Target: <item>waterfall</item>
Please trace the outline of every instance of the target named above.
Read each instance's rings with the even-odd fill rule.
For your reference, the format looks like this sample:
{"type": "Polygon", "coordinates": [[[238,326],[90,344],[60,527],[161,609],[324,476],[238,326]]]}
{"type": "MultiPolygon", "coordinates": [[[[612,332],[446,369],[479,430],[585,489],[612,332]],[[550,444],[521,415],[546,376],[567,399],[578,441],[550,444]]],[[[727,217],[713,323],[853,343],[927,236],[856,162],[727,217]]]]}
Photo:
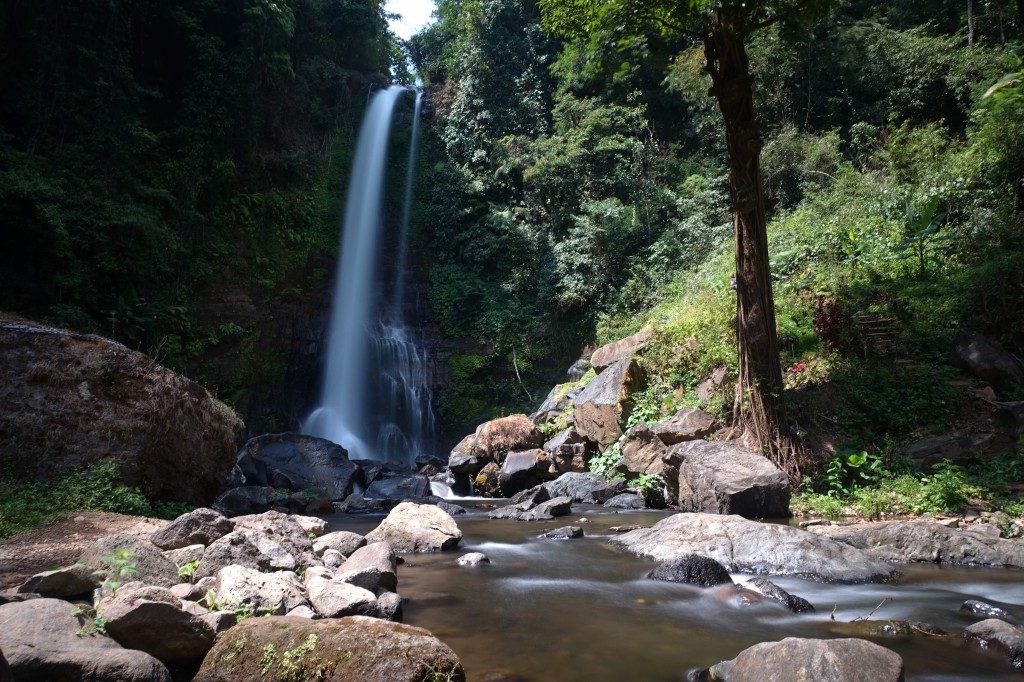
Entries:
{"type": "Polygon", "coordinates": [[[348,449],[351,459],[370,459],[410,464],[420,455],[432,454],[435,429],[427,354],[411,335],[405,323],[408,237],[418,145],[421,93],[415,94],[402,207],[393,253],[384,253],[388,246],[383,206],[388,150],[397,104],[407,88],[393,86],[376,93],[370,101],[360,129],[346,201],[341,248],[328,333],[321,401],[303,425],[304,432],[336,442],[348,449]],[[386,282],[383,262],[395,268],[393,278],[386,282]]]}

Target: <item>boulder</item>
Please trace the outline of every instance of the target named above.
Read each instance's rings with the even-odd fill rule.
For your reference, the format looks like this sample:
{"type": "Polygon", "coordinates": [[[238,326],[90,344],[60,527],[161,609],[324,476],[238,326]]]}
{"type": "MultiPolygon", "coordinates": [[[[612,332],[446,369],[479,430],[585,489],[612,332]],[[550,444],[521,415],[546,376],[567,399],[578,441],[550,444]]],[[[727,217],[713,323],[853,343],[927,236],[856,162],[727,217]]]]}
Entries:
{"type": "Polygon", "coordinates": [[[435,505],[451,516],[465,515],[467,512],[466,508],[443,500],[435,505]]]}
{"type": "Polygon", "coordinates": [[[513,495],[508,501],[509,506],[524,505],[521,509],[527,510],[540,503],[551,499],[548,489],[542,485],[538,485],[513,495]]]}
{"type": "Polygon", "coordinates": [[[309,537],[309,533],[294,516],[276,511],[269,511],[260,514],[240,516],[234,519],[236,529],[270,540],[278,544],[294,557],[297,566],[308,567],[315,563],[312,542],[309,537]]]}
{"type": "Polygon", "coordinates": [[[341,566],[341,564],[345,562],[345,558],[338,550],[328,549],[321,555],[321,560],[324,566],[329,569],[335,569],[341,566]]]}
{"type": "Polygon", "coordinates": [[[76,597],[91,596],[93,590],[99,587],[100,580],[94,575],[92,571],[82,564],[75,564],[70,566],[40,573],[34,575],[16,589],[18,593],[38,594],[43,597],[66,599],[76,597]]]}
{"type": "Polygon", "coordinates": [[[579,526],[565,526],[542,533],[541,537],[560,540],[576,539],[584,536],[583,529],[579,526]]]}
{"type": "Polygon", "coordinates": [[[611,537],[611,541],[634,553],[665,561],[691,554],[698,554],[717,560],[731,571],[776,575],[796,575],[823,582],[852,583],[893,581],[899,574],[896,570],[862,550],[808,531],[788,526],[755,522],[741,517],[699,513],[683,513],[669,516],[649,528],[642,528],[611,537]]]}
{"type": "Polygon", "coordinates": [[[384,511],[385,507],[382,501],[378,500],[368,500],[358,493],[353,493],[346,498],[343,502],[333,504],[334,511],[338,513],[358,514],[367,513],[374,513],[384,511]]]}
{"type": "Polygon", "coordinates": [[[814,607],[804,598],[792,595],[774,583],[763,577],[755,577],[738,583],[740,587],[755,593],[765,598],[779,603],[794,613],[805,613],[814,611],[814,607]]]}
{"type": "Polygon", "coordinates": [[[622,471],[635,474],[665,475],[665,466],[662,459],[667,447],[654,432],[642,420],[627,431],[625,439],[621,446],[622,461],[620,465],[622,471]]]}
{"type": "Polygon", "coordinates": [[[282,571],[271,573],[263,573],[247,567],[231,565],[221,569],[217,575],[218,584],[215,595],[219,604],[229,604],[250,607],[256,614],[283,614],[298,606],[308,604],[304,587],[296,574],[290,571],[282,571]]]}
{"type": "Polygon", "coordinates": [[[18,602],[11,602],[0,606],[0,647],[16,680],[100,680],[114,682],[171,682],[170,674],[162,663],[145,652],[124,649],[112,639],[98,633],[78,635],[87,622],[76,614],[76,606],[64,600],[42,598],[18,602]]]}
{"type": "Polygon", "coordinates": [[[366,535],[367,542],[387,542],[395,552],[430,552],[454,549],[462,539],[462,534],[453,518],[435,506],[404,502],[394,508],[379,526],[366,535]]]}
{"type": "Polygon", "coordinates": [[[863,639],[806,639],[789,637],[777,642],[763,642],[744,650],[734,659],[716,664],[709,669],[697,673],[690,679],[727,682],[844,682],[902,682],[904,678],[903,662],[899,655],[888,649],[863,639]]]}
{"type": "Polygon", "coordinates": [[[197,585],[190,583],[180,583],[169,588],[172,594],[180,600],[194,601],[197,602],[205,595],[205,590],[200,589],[197,585]]]}
{"type": "Polygon", "coordinates": [[[143,354],[99,336],[81,334],[25,321],[0,320],[0,414],[4,415],[0,435],[0,458],[6,470],[30,480],[48,481],[107,459],[117,460],[124,483],[140,488],[149,498],[205,504],[214,498],[234,463],[234,439],[244,425],[235,413],[195,382],[164,367],[143,354]]]}
{"type": "Polygon", "coordinates": [[[150,585],[169,587],[179,583],[178,567],[150,542],[125,534],[115,534],[99,540],[86,550],[79,560],[89,572],[94,574],[98,572],[109,573],[112,568],[111,560],[121,552],[135,568],[132,578],[150,585]]]}
{"type": "Polygon", "coordinates": [[[490,563],[489,559],[485,554],[478,552],[470,552],[458,558],[456,563],[460,566],[476,566],[485,563],[490,563]]]}
{"type": "Polygon", "coordinates": [[[374,618],[354,616],[338,619],[318,620],[278,617],[249,619],[221,635],[195,677],[196,682],[208,682],[233,680],[322,679],[337,682],[352,680],[363,682],[420,682],[427,680],[465,681],[465,673],[459,660],[452,650],[426,630],[374,618]]]}
{"type": "Polygon", "coordinates": [[[979,600],[965,600],[960,608],[960,611],[966,613],[988,619],[992,619],[1011,620],[1010,614],[1003,609],[979,600]]]}
{"type": "Polygon", "coordinates": [[[541,405],[530,417],[535,423],[545,423],[555,419],[571,408],[573,401],[583,388],[574,382],[557,385],[553,387],[541,405]]]}
{"type": "Polygon", "coordinates": [[[304,618],[309,619],[314,619],[319,617],[318,615],[311,607],[303,605],[304,606],[299,606],[291,610],[285,615],[288,617],[304,618]]]}
{"type": "MultiPolygon", "coordinates": [[[[238,620],[238,615],[233,611],[223,610],[209,612],[198,617],[205,622],[218,634],[236,625],[238,620]]],[[[308,609],[309,607],[302,606],[296,608],[304,608],[308,609]]]]}
{"type": "Polygon", "coordinates": [[[359,469],[348,457],[348,453],[342,446],[322,438],[292,433],[262,435],[247,441],[238,454],[237,463],[247,485],[270,486],[297,492],[312,490],[322,497],[333,500],[343,500],[351,491],[359,469]]]}
{"type": "Polygon", "coordinates": [[[638,495],[633,493],[622,493],[611,498],[604,503],[604,507],[609,508],[627,510],[640,510],[645,508],[646,504],[644,499],[638,495]]]}
{"type": "Polygon", "coordinates": [[[631,356],[646,347],[652,337],[652,329],[648,327],[635,334],[602,346],[595,350],[590,357],[590,362],[595,371],[599,374],[616,363],[631,356]]]}
{"type": "Polygon", "coordinates": [[[377,617],[383,619],[397,622],[401,622],[403,617],[403,600],[397,593],[384,591],[378,596],[376,605],[377,617]]]}
{"type": "Polygon", "coordinates": [[[324,519],[314,516],[308,516],[293,514],[291,516],[306,533],[308,537],[317,538],[323,535],[327,529],[327,523],[324,519]]]}
{"type": "Polygon", "coordinates": [[[571,499],[563,496],[546,500],[536,504],[529,500],[499,508],[488,513],[488,517],[492,519],[510,519],[522,521],[539,521],[548,520],[571,513],[571,499]]]}
{"type": "Polygon", "coordinates": [[[415,474],[391,474],[377,479],[366,488],[365,497],[379,499],[404,500],[410,498],[419,498],[429,496],[431,492],[430,480],[426,476],[415,474]]]}
{"type": "MultiPolygon", "coordinates": [[[[270,571],[275,560],[266,554],[256,545],[254,534],[242,531],[234,531],[211,544],[205,551],[199,565],[193,575],[196,580],[216,575],[223,568],[234,565],[253,569],[259,571],[270,571]]],[[[281,563],[281,556],[276,563],[281,563]]],[[[264,543],[268,548],[270,543],[264,543]]],[[[292,563],[294,568],[294,557],[292,563]]]]}
{"type": "Polygon", "coordinates": [[[315,577],[307,582],[306,588],[310,604],[319,615],[326,618],[336,618],[356,615],[377,616],[377,599],[374,593],[368,590],[337,578],[329,579],[322,577],[315,577]]]}
{"type": "Polygon", "coordinates": [[[1006,657],[1011,666],[1018,669],[1024,669],[1024,633],[1018,628],[1002,620],[995,618],[991,618],[973,624],[964,629],[963,636],[970,641],[978,643],[984,648],[997,651],[1006,657]]]}
{"type": "Polygon", "coordinates": [[[706,406],[714,395],[720,392],[724,386],[727,373],[727,368],[723,365],[714,370],[707,378],[698,385],[696,392],[700,406],[706,406]]]}
{"type": "Polygon", "coordinates": [[[197,561],[201,561],[206,549],[202,544],[196,544],[177,549],[164,551],[164,555],[176,565],[180,568],[183,565],[197,561]]]}
{"type": "Polygon", "coordinates": [[[393,592],[397,587],[397,558],[392,549],[386,542],[374,542],[358,549],[339,567],[336,573],[337,578],[374,592],[382,588],[393,592]]]}
{"type": "Polygon", "coordinates": [[[648,573],[647,577],[654,580],[688,584],[703,587],[712,587],[723,584],[732,584],[732,580],[727,569],[721,564],[713,559],[697,554],[691,554],[678,557],[663,563],[648,573]]]}
{"type": "Polygon", "coordinates": [[[327,549],[332,549],[337,551],[345,557],[349,556],[358,549],[366,544],[366,538],[356,533],[345,531],[336,531],[321,536],[314,541],[312,545],[313,551],[315,556],[322,556],[327,549]]]}
{"type": "Polygon", "coordinates": [[[551,462],[546,452],[541,449],[530,449],[532,450],[509,452],[501,466],[498,477],[501,493],[505,496],[510,496],[536,485],[547,479],[551,462]]]}
{"type": "Polygon", "coordinates": [[[182,515],[166,524],[154,532],[150,539],[154,545],[163,550],[173,550],[196,544],[206,546],[233,530],[235,525],[232,521],[213,509],[205,508],[200,508],[182,515]]]}
{"type": "Polygon", "coordinates": [[[550,474],[555,475],[570,472],[586,472],[589,458],[589,452],[587,442],[574,428],[570,427],[563,430],[544,443],[543,448],[548,454],[551,461],[550,474]]]}
{"type": "Polygon", "coordinates": [[[501,495],[500,486],[500,466],[494,462],[488,462],[477,474],[473,481],[474,488],[478,494],[493,497],[498,497],[501,495]]]}
{"type": "Polygon", "coordinates": [[[607,481],[602,485],[591,489],[589,494],[595,504],[603,504],[616,497],[626,492],[627,486],[626,480],[621,478],[611,481],[607,481]]]}
{"type": "Polygon", "coordinates": [[[577,382],[581,380],[592,367],[588,357],[580,357],[569,367],[566,373],[566,378],[571,382],[577,382]]]}
{"type": "Polygon", "coordinates": [[[931,465],[946,460],[961,464],[994,452],[1007,443],[992,432],[958,435],[947,435],[922,439],[914,442],[904,448],[903,454],[920,466],[926,468],[931,465]]]}
{"type": "Polygon", "coordinates": [[[841,526],[815,526],[807,530],[866,551],[878,559],[895,562],[917,562],[965,565],[1000,566],[1024,568],[1024,543],[1001,539],[998,534],[979,530],[989,524],[978,524],[979,529],[970,528],[962,530],[947,527],[934,521],[916,520],[852,524],[841,526]]]}
{"type": "Polygon", "coordinates": [[[474,468],[470,461],[475,459],[481,466],[489,461],[501,465],[508,452],[516,450],[523,450],[538,447],[543,443],[543,438],[533,421],[524,414],[516,414],[491,420],[480,425],[472,435],[465,438],[453,450],[449,458],[449,467],[455,473],[474,468]]]}
{"type": "Polygon", "coordinates": [[[229,489],[216,498],[212,506],[217,510],[229,517],[252,514],[256,514],[268,511],[273,507],[287,507],[289,499],[286,493],[278,491],[274,488],[265,486],[242,486],[229,489]]]}
{"type": "Polygon", "coordinates": [[[628,419],[631,408],[629,397],[632,390],[639,384],[641,377],[640,368],[634,360],[628,357],[617,362],[594,378],[577,397],[574,404],[574,413],[575,427],[585,438],[597,444],[602,450],[614,444],[623,433],[623,426],[628,419]]]}
{"type": "Polygon", "coordinates": [[[735,444],[697,440],[685,442],[672,446],[666,456],[674,466],[678,464],[678,504],[681,511],[733,514],[761,518],[775,518],[788,517],[790,495],[789,480],[785,473],[766,458],[735,444]]]}
{"type": "Polygon", "coordinates": [[[704,439],[714,433],[719,428],[715,416],[700,409],[687,407],[680,410],[671,418],[655,425],[652,429],[654,433],[665,445],[669,446],[692,440],[704,439]]]}
{"type": "Polygon", "coordinates": [[[106,620],[105,631],[115,640],[126,648],[143,651],[168,664],[187,664],[200,661],[212,647],[216,632],[211,625],[197,616],[187,612],[180,607],[181,602],[170,590],[163,588],[143,587],[131,590],[122,588],[116,594],[101,601],[98,608],[98,615],[106,620]]]}
{"type": "Polygon", "coordinates": [[[551,497],[568,497],[572,502],[585,503],[595,503],[594,491],[603,489],[608,485],[608,481],[603,476],[593,473],[583,473],[569,472],[552,481],[543,485],[551,497]]]}
{"type": "Polygon", "coordinates": [[[447,467],[455,477],[473,477],[483,465],[474,449],[477,434],[473,433],[463,438],[450,452],[447,467]]]}
{"type": "Polygon", "coordinates": [[[1009,392],[1024,385],[1024,366],[1019,359],[1006,351],[998,342],[972,332],[965,332],[957,336],[953,353],[953,363],[965,369],[979,379],[987,382],[999,392],[1009,392]]]}

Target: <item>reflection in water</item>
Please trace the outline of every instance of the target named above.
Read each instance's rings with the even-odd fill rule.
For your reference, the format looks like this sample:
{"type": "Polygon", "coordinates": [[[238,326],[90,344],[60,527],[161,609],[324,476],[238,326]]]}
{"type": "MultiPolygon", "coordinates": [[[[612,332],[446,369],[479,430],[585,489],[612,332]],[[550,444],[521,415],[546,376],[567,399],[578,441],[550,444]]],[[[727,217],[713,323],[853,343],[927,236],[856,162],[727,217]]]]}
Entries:
{"type": "MultiPolygon", "coordinates": [[[[740,607],[726,589],[704,590],[643,579],[655,562],[623,553],[605,541],[611,526],[630,524],[651,525],[666,514],[658,512],[609,513],[600,509],[577,507],[591,522],[582,524],[586,538],[564,541],[537,538],[542,531],[577,522],[578,515],[543,523],[488,520],[481,510],[456,519],[465,536],[458,552],[408,556],[399,573],[399,591],[406,600],[405,622],[431,630],[459,654],[472,681],[500,671],[510,680],[598,681],[603,680],[680,681],[687,670],[728,659],[755,643],[791,636],[822,638],[852,636],[844,623],[866,615],[886,597],[892,598],[872,616],[876,619],[916,619],[956,633],[975,620],[957,612],[963,600],[974,598],[996,603],[1018,616],[1024,615],[1024,584],[1018,571],[987,569],[942,569],[917,566],[907,567],[901,585],[825,585],[794,578],[771,578],[785,589],[808,599],[818,609],[815,614],[795,615],[772,603],[740,607]],[[455,558],[467,551],[484,551],[493,563],[471,568],[455,566],[455,558]],[[828,620],[834,606],[837,624],[828,620]]],[[[1019,680],[999,655],[978,653],[957,637],[939,638],[917,636],[874,640],[903,655],[908,680],[1019,680]]],[[[332,517],[330,530],[347,529],[365,533],[375,527],[381,518],[332,517]]]]}

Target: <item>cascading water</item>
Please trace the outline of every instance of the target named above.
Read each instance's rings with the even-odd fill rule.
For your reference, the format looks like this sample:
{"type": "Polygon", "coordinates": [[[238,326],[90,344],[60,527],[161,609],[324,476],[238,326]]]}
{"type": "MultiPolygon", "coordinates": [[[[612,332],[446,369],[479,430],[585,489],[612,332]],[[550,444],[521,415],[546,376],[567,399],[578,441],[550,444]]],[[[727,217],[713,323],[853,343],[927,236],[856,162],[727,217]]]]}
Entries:
{"type": "Polygon", "coordinates": [[[409,89],[394,85],[373,95],[359,133],[346,202],[340,257],[328,336],[321,404],[308,417],[302,430],[345,446],[353,459],[370,459],[410,464],[420,455],[433,453],[434,419],[426,353],[411,337],[405,322],[406,254],[418,141],[421,94],[416,91],[401,216],[397,231],[397,245],[388,262],[395,267],[392,282],[383,282],[382,246],[386,246],[383,201],[390,133],[398,101],[409,89]]]}

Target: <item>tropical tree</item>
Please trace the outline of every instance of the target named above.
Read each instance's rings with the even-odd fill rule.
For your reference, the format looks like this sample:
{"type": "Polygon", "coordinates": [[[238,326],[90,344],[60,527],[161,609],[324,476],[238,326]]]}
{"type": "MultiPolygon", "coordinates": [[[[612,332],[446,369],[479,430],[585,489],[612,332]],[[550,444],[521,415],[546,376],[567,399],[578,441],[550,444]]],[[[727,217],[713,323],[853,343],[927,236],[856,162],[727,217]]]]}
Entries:
{"type": "Polygon", "coordinates": [[[747,440],[757,445],[796,480],[800,478],[797,450],[786,423],[782,394],[783,389],[767,243],[766,205],[759,159],[763,144],[753,98],[753,81],[745,45],[751,33],[778,23],[796,24],[812,20],[830,6],[829,0],[539,0],[545,27],[556,35],[616,45],[630,44],[637,35],[655,33],[690,37],[703,45],[707,71],[713,81],[710,93],[717,101],[725,126],[735,239],[737,309],[738,379],[733,418],[747,440]]]}

